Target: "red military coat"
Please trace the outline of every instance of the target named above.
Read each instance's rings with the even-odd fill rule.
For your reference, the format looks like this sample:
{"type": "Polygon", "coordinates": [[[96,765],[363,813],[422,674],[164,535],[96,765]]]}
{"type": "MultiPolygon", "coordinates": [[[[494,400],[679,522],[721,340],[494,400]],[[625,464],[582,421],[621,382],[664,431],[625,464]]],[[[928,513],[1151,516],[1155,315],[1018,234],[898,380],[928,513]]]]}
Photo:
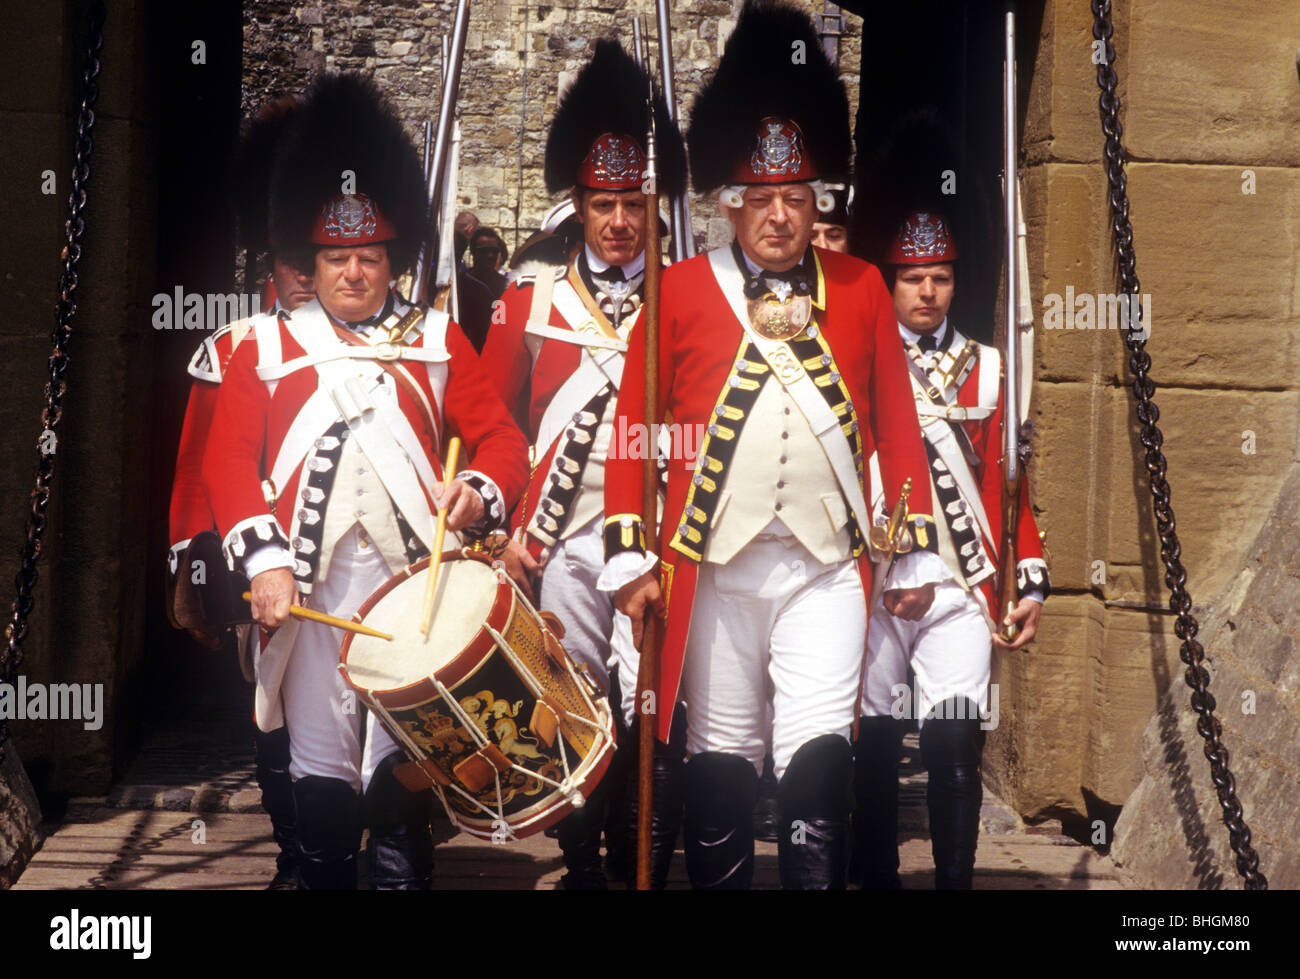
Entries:
{"type": "MultiPolygon", "coordinates": [[[[908,477],[914,481],[908,512],[932,527],[929,487],[919,476],[928,470],[891,298],[876,268],[848,255],[813,249],[821,271],[814,301],[815,322],[834,359],[825,368],[840,376],[857,416],[858,477],[864,498],[868,492],[862,459],[878,450],[891,503],[908,477]]],[[[726,400],[729,377],[748,341],[706,254],[667,269],[663,275],[659,354],[660,419],[670,415],[673,424],[707,426],[715,422],[717,407],[726,400]]],[[[656,550],[664,562],[667,615],[659,685],[659,703],[675,704],[688,631],[698,558],[685,553],[678,532],[693,481],[704,474],[691,468],[695,459],[669,458],[667,500],[656,550]]],[[[641,547],[622,519],[628,514],[640,520],[643,462],[611,450],[606,483],[606,556],[641,547]]],[[[629,352],[617,408],[616,431],[638,431],[643,424],[645,360],[639,328],[629,338],[629,352]]],[[[865,597],[871,594],[869,562],[864,552],[859,559],[865,597]]],[[[659,712],[659,736],[666,741],[671,723],[671,711],[659,712]]]]}
{"type": "MultiPolygon", "coordinates": [[[[279,501],[272,518],[262,484],[263,476],[274,472],[287,437],[312,440],[339,422],[339,408],[318,396],[321,370],[304,360],[301,367],[274,378],[259,377],[258,369],[279,366],[278,373],[309,353],[302,334],[295,334],[295,323],[314,322],[319,329],[324,312],[315,301],[291,314],[284,313],[268,328],[250,335],[236,350],[221,386],[202,466],[203,480],[219,530],[225,535],[227,554],[237,566],[250,547],[275,542],[289,548],[304,460],[300,458],[274,489],[279,501]]],[[[521,493],[527,473],[527,447],[522,435],[481,370],[475,351],[454,322],[438,320],[408,346],[427,352],[432,361],[399,360],[413,386],[396,385],[397,405],[419,443],[413,463],[430,468],[437,479],[442,480],[441,456],[446,439],[453,434],[462,437],[467,468],[494,481],[502,496],[495,522],[504,523],[505,511],[521,493]],[[435,325],[446,322],[445,331],[435,325]]],[[[422,487],[426,515],[433,505],[427,487],[422,487]]]]}
{"type": "MultiPolygon", "coordinates": [[[[601,411],[590,412],[585,422],[572,419],[580,406],[592,407],[591,400],[605,390],[618,391],[614,379],[622,370],[622,351],[611,346],[592,348],[604,370],[593,369],[591,360],[584,362],[582,341],[594,337],[622,348],[621,340],[584,285],[573,260],[563,270],[543,264],[534,276],[525,276],[505,289],[483,352],[484,368],[502,399],[524,427],[533,449],[533,464],[528,486],[512,519],[512,528],[528,528],[543,498],[550,497],[549,513],[562,514],[573,494],[554,484],[556,452],[574,453],[572,421],[591,439],[601,411]],[[529,334],[529,320],[536,288],[536,275],[559,276],[554,282],[546,325],[559,334],[546,337],[529,334]],[[555,425],[544,425],[555,398],[573,378],[579,384],[575,393],[561,396],[569,408],[562,413],[568,431],[557,432],[555,425]],[[586,368],[584,378],[574,378],[581,365],[586,368]]],[[[552,545],[557,534],[538,538],[539,544],[552,545]]]]}
{"type": "MultiPolygon", "coordinates": [[[[999,581],[995,572],[1003,524],[1001,467],[1004,413],[1001,358],[996,348],[970,341],[976,354],[956,380],[956,391],[935,399],[925,395],[918,377],[913,376],[913,390],[919,412],[945,411],[952,424],[960,428],[975,459],[971,459],[956,440],[945,440],[950,422],[925,416],[923,430],[929,442],[947,446],[947,452],[936,452],[942,468],[932,470],[931,490],[935,500],[935,515],[946,523],[955,548],[945,557],[958,565],[949,569],[970,585],[993,621],[999,581]],[[941,485],[937,481],[954,469],[960,470],[941,485]],[[971,497],[977,498],[981,512],[975,512],[971,497]]],[[[1017,557],[1018,595],[1035,590],[1045,597],[1051,587],[1038,530],[1029,499],[1028,479],[1022,480],[1017,527],[1017,557]]],[[[955,329],[946,349],[955,357],[967,344],[967,338],[955,329]]],[[[910,346],[906,354],[920,372],[920,354],[910,346]]]]}
{"type": "Polygon", "coordinates": [[[202,460],[216,407],[221,381],[239,342],[251,329],[251,320],[242,320],[228,325],[204,340],[191,360],[188,372],[193,379],[183,422],[169,507],[169,533],[174,556],[194,535],[214,528],[214,521],[202,480],[202,460]]]}

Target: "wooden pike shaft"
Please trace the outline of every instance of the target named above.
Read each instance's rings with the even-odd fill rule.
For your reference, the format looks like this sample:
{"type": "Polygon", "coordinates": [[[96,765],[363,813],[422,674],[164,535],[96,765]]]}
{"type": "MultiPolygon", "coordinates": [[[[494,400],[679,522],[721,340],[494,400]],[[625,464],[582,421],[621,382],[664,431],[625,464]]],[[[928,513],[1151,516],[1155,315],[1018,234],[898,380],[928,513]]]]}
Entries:
{"type": "MultiPolygon", "coordinates": [[[[291,617],[328,625],[346,631],[383,639],[389,641],[393,641],[393,636],[362,624],[314,610],[294,605],[289,609],[291,617]]],[[[242,596],[244,600],[251,601],[251,592],[245,591],[242,596]]]]}
{"type": "MultiPolygon", "coordinates": [[[[439,510],[436,527],[423,612],[421,630],[423,636],[427,637],[431,627],[436,589],[447,522],[447,511],[445,507],[439,510]]],[[[452,436],[448,444],[448,452],[443,481],[444,489],[452,481],[457,470],[461,445],[459,436],[452,436]]]]}
{"type": "MultiPolygon", "coordinates": [[[[660,623],[653,610],[648,608],[645,620],[638,678],[637,710],[640,714],[638,753],[639,769],[636,885],[638,890],[650,890],[651,836],[653,809],[653,759],[657,730],[658,706],[655,701],[659,672],[660,623]]],[[[653,123],[647,149],[648,193],[646,197],[646,221],[644,301],[640,326],[645,346],[644,417],[652,432],[658,417],[658,337],[660,298],[661,249],[658,222],[659,197],[656,184],[653,123]]],[[[656,547],[658,540],[657,518],[658,488],[657,442],[651,437],[643,463],[643,487],[641,509],[647,547],[656,547]]]]}

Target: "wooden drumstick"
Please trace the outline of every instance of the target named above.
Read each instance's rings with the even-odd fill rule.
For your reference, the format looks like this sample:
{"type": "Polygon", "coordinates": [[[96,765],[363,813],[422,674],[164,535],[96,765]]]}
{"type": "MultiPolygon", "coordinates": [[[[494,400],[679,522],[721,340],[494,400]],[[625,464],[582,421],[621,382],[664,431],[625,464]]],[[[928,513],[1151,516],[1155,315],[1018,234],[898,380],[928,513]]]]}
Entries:
{"type": "MultiPolygon", "coordinates": [[[[444,507],[439,510],[429,568],[429,577],[425,597],[421,631],[423,636],[427,637],[431,627],[435,597],[447,520],[447,509],[444,507]]],[[[452,436],[449,441],[443,483],[444,491],[454,478],[457,468],[461,442],[459,436],[452,436]]]]}
{"type": "MultiPolygon", "coordinates": [[[[392,641],[393,636],[356,622],[300,606],[292,605],[289,610],[290,615],[295,618],[322,623],[342,630],[392,641]]],[[[245,601],[251,601],[251,592],[246,591],[241,595],[245,601]]]]}

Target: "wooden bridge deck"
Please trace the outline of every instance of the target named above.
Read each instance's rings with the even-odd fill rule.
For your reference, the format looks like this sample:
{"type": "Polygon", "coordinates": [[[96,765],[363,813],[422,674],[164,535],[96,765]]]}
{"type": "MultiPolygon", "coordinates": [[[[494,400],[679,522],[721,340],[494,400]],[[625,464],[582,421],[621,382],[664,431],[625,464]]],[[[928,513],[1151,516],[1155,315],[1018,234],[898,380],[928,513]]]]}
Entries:
{"type": "MultiPolygon", "coordinates": [[[[85,889],[236,890],[265,888],[274,872],[274,847],[267,818],[260,808],[246,731],[234,725],[224,728],[192,727],[164,732],[143,752],[125,781],[105,798],[73,800],[60,823],[47,825],[45,841],[14,889],[85,889]]],[[[974,882],[978,889],[1115,889],[1123,885],[1109,859],[1055,831],[1053,826],[1027,827],[987,792],[974,882]]],[[[440,823],[442,831],[436,853],[435,887],[439,889],[554,889],[564,871],[556,842],[540,835],[512,844],[496,845],[462,835],[452,837],[450,827],[440,823]]],[[[933,885],[924,800],[925,774],[919,765],[915,735],[905,741],[900,813],[902,878],[906,889],[927,889],[933,885]]],[[[776,844],[758,843],[755,887],[778,888],[776,844]]],[[[674,860],[670,888],[688,887],[680,850],[674,860]]]]}

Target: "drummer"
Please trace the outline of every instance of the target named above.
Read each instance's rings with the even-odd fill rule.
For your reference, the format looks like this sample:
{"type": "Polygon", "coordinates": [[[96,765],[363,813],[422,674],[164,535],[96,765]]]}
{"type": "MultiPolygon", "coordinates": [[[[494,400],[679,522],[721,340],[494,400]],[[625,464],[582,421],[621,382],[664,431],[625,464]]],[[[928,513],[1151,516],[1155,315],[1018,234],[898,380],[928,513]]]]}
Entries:
{"type": "Polygon", "coordinates": [[[370,830],[369,863],[372,887],[416,889],[431,885],[432,857],[428,793],[410,794],[391,774],[402,755],[373,717],[367,719],[363,757],[359,706],[337,670],[340,632],[288,617],[294,603],[347,618],[389,577],[431,550],[435,506],[448,511],[447,528],[478,534],[504,525],[527,477],[527,444],[478,366],[475,353],[457,325],[438,312],[403,320],[410,307],[390,285],[412,263],[426,229],[421,162],[395,114],[371,83],[350,75],[331,75],[317,81],[277,154],[271,180],[271,236],[277,246],[313,248],[317,299],[260,325],[230,361],[203,465],[204,481],[231,566],[250,578],[253,616],[271,635],[258,657],[257,721],[267,731],[288,719],[294,797],[299,821],[302,885],[309,889],[354,889],[362,819],[370,830]],[[463,438],[468,468],[446,482],[439,461],[451,434],[463,438]],[[340,194],[339,174],[355,174],[355,186],[340,194]],[[399,321],[410,327],[398,340],[392,330],[399,321]]]}
{"type": "MultiPolygon", "coordinates": [[[[504,315],[494,322],[484,352],[485,367],[501,396],[526,425],[532,445],[533,477],[512,523],[532,554],[545,556],[540,585],[540,606],[557,614],[565,626],[564,648],[616,702],[621,692],[627,718],[635,695],[636,663],[628,619],[617,623],[612,598],[595,587],[603,567],[603,491],[606,456],[630,449],[613,443],[613,418],[626,338],[639,317],[644,279],[647,212],[644,181],[648,78],[616,41],[603,39],[558,106],[545,149],[545,177],[549,192],[568,194],[578,227],[562,260],[524,262],[503,295],[504,315]],[[614,665],[621,644],[633,658],[614,665]],[[617,627],[623,641],[610,640],[617,627]]],[[[585,805],[557,827],[567,872],[561,881],[565,889],[602,889],[606,882],[599,846],[611,800],[627,776],[619,768],[633,753],[620,750],[609,773],[585,805]]],[[[659,185],[664,195],[680,192],[685,185],[685,157],[681,138],[661,97],[655,106],[659,185]]],[[[678,827],[661,822],[657,884],[662,885],[678,827]]],[[[611,851],[626,838],[626,827],[610,826],[611,851]]],[[[613,860],[616,877],[631,870],[613,860]]]]}

